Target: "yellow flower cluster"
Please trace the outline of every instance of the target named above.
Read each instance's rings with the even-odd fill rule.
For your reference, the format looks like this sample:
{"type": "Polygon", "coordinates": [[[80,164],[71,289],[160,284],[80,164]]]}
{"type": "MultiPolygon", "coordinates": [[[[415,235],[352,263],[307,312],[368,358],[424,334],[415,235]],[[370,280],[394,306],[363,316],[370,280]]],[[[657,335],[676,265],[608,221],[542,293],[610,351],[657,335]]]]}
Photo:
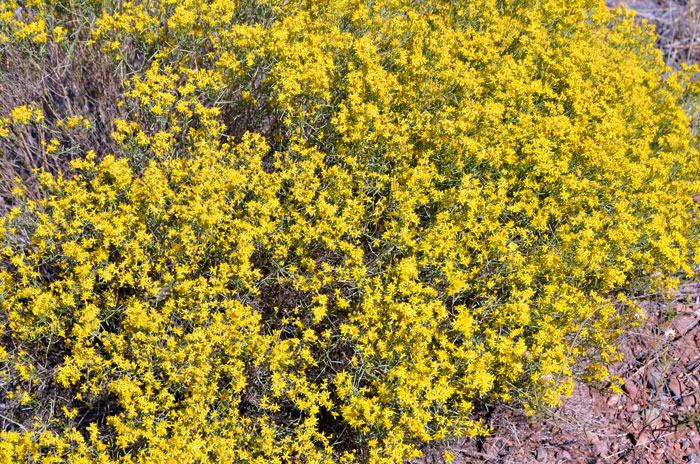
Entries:
{"type": "MultiPolygon", "coordinates": [[[[323,463],[346,462],[399,463],[419,455],[419,443],[488,432],[472,413],[481,401],[511,401],[529,407],[556,406],[578,378],[611,382],[605,366],[617,357],[616,339],[639,311],[626,296],[645,276],[670,277],[692,272],[699,223],[692,196],[700,191],[700,162],[681,103],[695,68],[669,75],[650,35],[622,12],[613,15],[597,0],[494,1],[402,0],[211,0],[100,2],[81,0],[24,7],[52,26],[45,40],[64,41],[68,36],[96,41],[124,76],[120,118],[112,120],[118,153],[88,153],[72,162],[71,176],[40,174],[44,199],[25,202],[0,221],[0,386],[12,426],[0,433],[0,461],[48,463],[323,463]]],[[[25,40],[33,23],[14,18],[15,0],[0,0],[0,32],[4,40],[25,40]]],[[[28,105],[14,110],[1,124],[43,122],[28,105]]],[[[60,123],[67,130],[84,123],[78,118],[60,123]]]]}
{"type": "MultiPolygon", "coordinates": [[[[43,0],[31,0],[27,1],[7,0],[3,0],[0,4],[0,46],[11,41],[29,41],[30,43],[41,44],[46,43],[48,37],[46,16],[47,12],[47,3],[43,0]]],[[[60,31],[53,31],[59,38],[60,36],[60,31]]]]}

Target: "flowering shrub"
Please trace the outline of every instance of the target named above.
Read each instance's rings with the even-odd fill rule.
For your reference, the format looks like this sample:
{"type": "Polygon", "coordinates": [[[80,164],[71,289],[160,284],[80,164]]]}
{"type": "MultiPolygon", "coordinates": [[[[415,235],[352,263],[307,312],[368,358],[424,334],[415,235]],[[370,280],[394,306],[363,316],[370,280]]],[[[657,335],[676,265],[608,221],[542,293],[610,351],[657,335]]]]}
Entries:
{"type": "MultiPolygon", "coordinates": [[[[0,389],[4,391],[0,456],[3,462],[149,463],[400,462],[418,455],[418,443],[487,432],[471,411],[484,401],[511,401],[528,407],[555,406],[572,388],[574,378],[610,383],[606,365],[617,357],[615,340],[640,312],[625,295],[646,276],[672,286],[670,277],[692,272],[698,210],[691,197],[700,191],[699,161],[681,105],[694,70],[671,74],[653,48],[651,32],[589,0],[364,1],[188,0],[105,2],[0,0],[0,54],[15,46],[37,57],[49,47],[67,53],[81,40],[97,47],[123,81],[112,124],[115,153],[87,150],[62,174],[38,173],[41,189],[36,199],[20,186],[15,191],[18,204],[1,222],[0,313],[0,389]]],[[[0,118],[0,138],[46,127],[95,131],[91,116],[50,121],[40,106],[27,104],[0,118]]],[[[42,144],[53,157],[75,149],[68,139],[42,144]]]]}

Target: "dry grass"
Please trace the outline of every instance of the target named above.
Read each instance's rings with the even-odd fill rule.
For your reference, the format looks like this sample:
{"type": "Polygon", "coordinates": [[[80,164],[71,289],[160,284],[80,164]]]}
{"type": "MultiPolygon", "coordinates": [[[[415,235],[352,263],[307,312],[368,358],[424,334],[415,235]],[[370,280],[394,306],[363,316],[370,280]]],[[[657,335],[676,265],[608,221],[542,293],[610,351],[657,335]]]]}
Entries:
{"type": "Polygon", "coordinates": [[[6,47],[0,55],[0,117],[7,117],[12,109],[18,106],[34,103],[41,109],[45,117],[45,122],[22,130],[13,129],[9,138],[0,138],[0,215],[12,207],[16,200],[10,191],[16,186],[15,178],[19,177],[28,188],[32,196],[36,198],[38,185],[33,170],[39,168],[55,173],[69,171],[69,160],[82,157],[89,150],[95,150],[100,156],[117,152],[115,143],[110,135],[114,118],[120,116],[121,110],[116,106],[121,92],[120,81],[124,76],[100,53],[97,45],[85,45],[85,40],[76,40],[68,52],[58,49],[65,44],[48,44],[39,57],[17,47],[6,47]],[[79,115],[90,121],[92,127],[88,130],[78,131],[68,131],[58,126],[59,121],[79,115]],[[53,154],[48,154],[44,145],[53,138],[57,138],[61,148],[53,154]]]}
{"type": "Polygon", "coordinates": [[[663,52],[667,65],[676,69],[684,62],[691,64],[700,62],[700,0],[606,0],[609,7],[617,7],[623,4],[636,11],[638,18],[654,25],[657,36],[656,46],[663,52]]]}

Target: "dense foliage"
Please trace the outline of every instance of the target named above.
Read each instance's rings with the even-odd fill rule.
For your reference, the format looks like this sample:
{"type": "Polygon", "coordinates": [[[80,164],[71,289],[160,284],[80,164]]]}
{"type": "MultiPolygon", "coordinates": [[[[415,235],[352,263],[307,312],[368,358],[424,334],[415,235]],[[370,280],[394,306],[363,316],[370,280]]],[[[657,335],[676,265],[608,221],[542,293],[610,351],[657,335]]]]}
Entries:
{"type": "Polygon", "coordinates": [[[37,78],[36,92],[18,95],[0,121],[3,155],[25,181],[8,201],[16,206],[3,218],[0,278],[0,390],[4,392],[0,452],[1,462],[149,463],[400,462],[417,455],[418,443],[486,432],[471,412],[482,402],[511,401],[531,408],[556,405],[578,379],[612,383],[605,366],[618,355],[614,341],[639,312],[627,297],[644,276],[673,284],[667,277],[692,272],[700,167],[680,101],[689,90],[689,73],[670,73],[653,47],[653,34],[591,0],[352,0],[314,1],[191,0],[133,1],[0,0],[0,71],[21,63],[27,82],[37,78]],[[62,57],[76,67],[77,57],[119,82],[118,91],[85,98],[42,85],[41,75],[62,57]],[[28,173],[39,165],[48,169],[36,184],[28,173]]]}

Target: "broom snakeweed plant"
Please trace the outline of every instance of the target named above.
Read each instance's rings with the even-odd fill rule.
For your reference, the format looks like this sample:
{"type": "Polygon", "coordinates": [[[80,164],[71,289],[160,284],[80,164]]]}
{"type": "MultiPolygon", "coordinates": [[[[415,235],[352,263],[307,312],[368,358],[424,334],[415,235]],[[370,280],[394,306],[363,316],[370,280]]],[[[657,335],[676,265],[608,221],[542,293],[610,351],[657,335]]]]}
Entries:
{"type": "Polygon", "coordinates": [[[402,462],[419,455],[419,444],[455,436],[470,437],[489,432],[472,412],[482,402],[507,401],[531,409],[557,405],[576,380],[615,384],[605,366],[619,357],[615,341],[640,314],[631,294],[643,284],[671,288],[676,277],[693,272],[698,228],[699,159],[681,102],[697,89],[692,79],[697,67],[670,73],[653,44],[652,32],[634,23],[625,11],[609,12],[601,1],[585,0],[313,0],[128,0],[0,0],[0,73],[13,65],[4,58],[21,55],[27,63],[41,63],[47,50],[68,55],[81,43],[120,84],[110,121],[97,120],[97,111],[56,116],[39,102],[23,103],[0,117],[0,131],[19,167],[14,207],[0,221],[0,391],[2,395],[1,462],[146,463],[402,462]],[[32,172],[19,136],[47,132],[59,135],[39,146],[66,168],[32,172]],[[83,151],[62,130],[95,131],[111,127],[110,141],[83,151]]]}

